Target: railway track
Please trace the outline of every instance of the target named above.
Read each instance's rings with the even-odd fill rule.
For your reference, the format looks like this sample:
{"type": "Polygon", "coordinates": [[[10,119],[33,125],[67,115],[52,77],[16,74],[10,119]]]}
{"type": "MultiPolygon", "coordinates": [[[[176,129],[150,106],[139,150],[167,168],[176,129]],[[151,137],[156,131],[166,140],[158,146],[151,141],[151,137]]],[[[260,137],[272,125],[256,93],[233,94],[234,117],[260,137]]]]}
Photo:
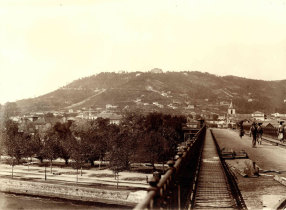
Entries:
{"type": "Polygon", "coordinates": [[[241,209],[246,209],[244,202],[240,193],[233,178],[224,162],[220,157],[218,151],[218,146],[213,135],[210,130],[207,130],[203,149],[200,160],[200,164],[198,174],[195,190],[193,195],[191,195],[191,201],[188,209],[213,209],[218,208],[241,209]]]}

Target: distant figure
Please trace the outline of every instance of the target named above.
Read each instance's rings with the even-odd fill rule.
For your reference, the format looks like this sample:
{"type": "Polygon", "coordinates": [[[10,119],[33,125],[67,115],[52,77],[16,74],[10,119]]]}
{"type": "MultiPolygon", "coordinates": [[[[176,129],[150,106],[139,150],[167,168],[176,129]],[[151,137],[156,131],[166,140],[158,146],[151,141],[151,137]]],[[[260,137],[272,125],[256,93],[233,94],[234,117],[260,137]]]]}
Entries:
{"type": "Polygon", "coordinates": [[[257,132],[257,140],[258,144],[260,144],[261,146],[262,142],[262,138],[263,132],[262,123],[258,123],[257,132]]]}
{"type": "Polygon", "coordinates": [[[283,123],[285,122],[281,121],[280,120],[280,124],[278,128],[278,140],[280,140],[280,142],[284,142],[284,127],[283,123]]]}
{"type": "Polygon", "coordinates": [[[238,125],[239,125],[239,135],[241,139],[243,135],[244,136],[245,131],[244,133],[243,122],[245,121],[241,120],[243,121],[240,121],[238,125]]]}
{"type": "Polygon", "coordinates": [[[255,122],[253,122],[251,127],[250,128],[250,137],[251,135],[253,139],[252,140],[252,147],[256,147],[257,133],[257,127],[255,122]]]}

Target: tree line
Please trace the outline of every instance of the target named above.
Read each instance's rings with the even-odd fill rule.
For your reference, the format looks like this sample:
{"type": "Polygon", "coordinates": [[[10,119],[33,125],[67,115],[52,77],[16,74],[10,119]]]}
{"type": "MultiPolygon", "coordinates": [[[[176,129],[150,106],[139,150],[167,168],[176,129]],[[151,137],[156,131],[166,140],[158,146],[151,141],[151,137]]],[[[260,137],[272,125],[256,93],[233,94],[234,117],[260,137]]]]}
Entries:
{"type": "Polygon", "coordinates": [[[81,167],[88,162],[93,166],[95,160],[109,160],[109,164],[112,169],[117,171],[130,169],[131,163],[138,162],[146,162],[151,163],[154,168],[154,163],[167,161],[175,156],[177,144],[183,140],[182,123],[186,123],[186,118],[182,116],[165,115],[161,113],[151,113],[147,115],[129,113],[124,115],[119,125],[111,124],[109,119],[99,118],[95,120],[88,120],[77,122],[70,121],[63,123],[57,122],[43,133],[38,131],[31,133],[28,131],[19,130],[19,124],[9,119],[5,121],[1,131],[1,153],[9,156],[19,164],[22,158],[35,157],[42,161],[49,160],[51,165],[55,159],[60,158],[64,159],[67,166],[71,160],[76,167],[81,167]]]}

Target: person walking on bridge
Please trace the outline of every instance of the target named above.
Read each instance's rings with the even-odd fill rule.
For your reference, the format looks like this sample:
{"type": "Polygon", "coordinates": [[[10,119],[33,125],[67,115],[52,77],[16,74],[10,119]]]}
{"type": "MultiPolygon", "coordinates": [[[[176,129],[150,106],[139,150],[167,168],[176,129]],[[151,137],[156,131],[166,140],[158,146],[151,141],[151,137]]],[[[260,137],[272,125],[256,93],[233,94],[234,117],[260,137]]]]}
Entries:
{"type": "Polygon", "coordinates": [[[278,128],[278,140],[280,140],[280,142],[284,142],[284,124],[283,126],[284,121],[280,121],[280,124],[278,128]]]}
{"type": "Polygon", "coordinates": [[[257,132],[257,143],[261,145],[262,143],[262,136],[263,134],[262,123],[258,123],[257,132]]]}
{"type": "Polygon", "coordinates": [[[244,121],[243,120],[238,123],[239,129],[239,135],[241,139],[243,135],[244,136],[245,131],[244,133],[243,123],[244,121]]]}
{"type": "Polygon", "coordinates": [[[257,133],[257,126],[255,122],[253,122],[251,127],[250,128],[250,136],[252,136],[252,147],[256,147],[257,133]]]}

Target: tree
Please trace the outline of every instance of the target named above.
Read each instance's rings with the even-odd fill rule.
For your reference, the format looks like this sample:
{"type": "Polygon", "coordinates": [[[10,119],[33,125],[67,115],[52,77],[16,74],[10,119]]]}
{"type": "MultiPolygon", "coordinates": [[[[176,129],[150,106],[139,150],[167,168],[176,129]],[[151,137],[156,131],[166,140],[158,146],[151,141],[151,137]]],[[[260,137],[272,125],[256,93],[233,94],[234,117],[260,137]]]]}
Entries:
{"type": "Polygon", "coordinates": [[[146,159],[146,160],[152,164],[153,169],[155,169],[155,162],[157,162],[160,160],[164,153],[166,149],[166,143],[164,139],[159,133],[155,131],[152,131],[146,134],[144,141],[144,151],[146,159]]]}
{"type": "Polygon", "coordinates": [[[82,148],[84,148],[82,156],[83,155],[91,164],[91,166],[94,166],[94,161],[98,159],[101,159],[105,154],[110,144],[109,120],[99,118],[95,120],[92,120],[80,123],[79,123],[71,128],[75,136],[80,139],[80,143],[82,148]]]}
{"type": "Polygon", "coordinates": [[[70,153],[71,159],[75,160],[73,165],[74,165],[77,171],[77,180],[78,178],[78,170],[80,167],[81,171],[81,177],[82,175],[82,167],[84,163],[87,158],[86,154],[85,153],[85,148],[82,141],[81,142],[81,138],[77,137],[74,137],[75,140],[71,147],[71,155],[70,153]]]}
{"type": "Polygon", "coordinates": [[[176,116],[164,115],[163,118],[163,124],[161,129],[160,130],[161,135],[164,139],[166,141],[165,146],[164,152],[160,158],[162,158],[161,161],[165,161],[170,159],[171,158],[175,156],[177,146],[183,139],[184,138],[182,128],[182,124],[186,122],[186,118],[181,116],[176,116]]]}
{"type": "Polygon", "coordinates": [[[95,143],[94,148],[99,154],[99,160],[101,161],[107,151],[111,141],[110,136],[111,138],[110,128],[111,128],[109,119],[98,118],[95,122],[95,129],[94,138],[97,140],[93,143],[95,143]]]}
{"type": "Polygon", "coordinates": [[[4,105],[3,110],[3,122],[6,123],[4,122],[10,119],[10,117],[17,116],[19,113],[19,109],[16,103],[14,102],[8,102],[4,105]]]}
{"type": "Polygon", "coordinates": [[[5,129],[4,133],[3,138],[4,143],[6,152],[11,158],[15,158],[18,164],[23,155],[24,157],[25,155],[25,142],[23,136],[23,134],[18,132],[18,124],[11,120],[7,120],[5,124],[5,129]]]}
{"type": "Polygon", "coordinates": [[[43,153],[43,146],[44,146],[40,136],[40,134],[37,130],[34,134],[30,135],[30,137],[26,143],[28,148],[27,153],[26,151],[28,157],[35,157],[41,161],[42,164],[44,156],[43,153]]]}
{"type": "Polygon", "coordinates": [[[120,131],[118,134],[122,135],[122,138],[124,138],[124,145],[122,145],[126,148],[127,154],[126,154],[129,160],[129,162],[134,161],[139,158],[138,157],[138,152],[140,139],[144,138],[145,132],[144,126],[145,120],[145,116],[135,113],[126,113],[119,126],[120,131]]]}
{"type": "MultiPolygon", "coordinates": [[[[85,160],[89,160],[90,162],[91,157],[91,153],[90,140],[91,126],[92,126],[90,121],[82,121],[82,122],[75,124],[71,127],[72,132],[77,140],[77,143],[72,147],[72,152],[71,157],[75,160],[77,160],[79,156],[81,156],[85,157],[85,160]],[[75,145],[80,146],[78,149],[78,151],[74,146],[77,146],[75,145]]],[[[93,166],[94,165],[93,161],[91,161],[91,165],[93,166]]]]}
{"type": "Polygon", "coordinates": [[[59,137],[52,127],[45,135],[43,141],[43,147],[42,154],[44,159],[46,159],[50,160],[51,174],[52,172],[52,161],[57,158],[58,158],[60,154],[60,150],[59,137]]]}
{"type": "Polygon", "coordinates": [[[130,168],[131,160],[131,156],[133,152],[132,144],[129,133],[127,130],[121,130],[119,134],[114,138],[111,152],[110,165],[111,169],[122,170],[127,170],[130,168]]]}
{"type": "Polygon", "coordinates": [[[56,136],[57,134],[59,141],[59,157],[64,159],[65,160],[65,164],[67,165],[71,155],[72,150],[72,146],[75,142],[74,136],[73,136],[71,131],[70,128],[72,124],[72,122],[70,121],[66,123],[60,123],[58,122],[54,125],[53,129],[56,136]]]}
{"type": "Polygon", "coordinates": [[[146,157],[145,160],[149,161],[153,166],[157,162],[163,162],[171,158],[175,155],[176,151],[177,144],[181,142],[183,138],[182,123],[186,123],[186,118],[178,116],[164,115],[160,113],[149,113],[146,117],[144,124],[144,136],[139,144],[143,146],[140,152],[141,156],[146,157]]]}

